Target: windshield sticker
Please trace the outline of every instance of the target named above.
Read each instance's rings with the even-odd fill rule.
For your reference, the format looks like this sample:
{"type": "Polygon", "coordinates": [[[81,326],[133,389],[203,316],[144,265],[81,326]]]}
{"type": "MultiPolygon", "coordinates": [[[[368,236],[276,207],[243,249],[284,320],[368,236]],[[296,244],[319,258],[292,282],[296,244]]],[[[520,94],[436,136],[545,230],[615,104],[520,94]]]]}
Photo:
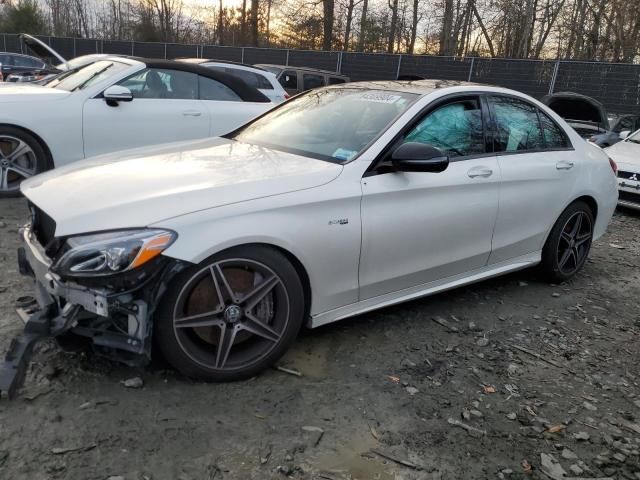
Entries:
{"type": "Polygon", "coordinates": [[[382,92],[368,92],[361,95],[358,99],[372,102],[390,104],[394,103],[403,97],[400,95],[393,95],[382,92]]]}
{"type": "Polygon", "coordinates": [[[350,150],[339,148],[332,154],[332,157],[340,160],[347,161],[354,157],[357,153],[357,151],[350,150]]]}

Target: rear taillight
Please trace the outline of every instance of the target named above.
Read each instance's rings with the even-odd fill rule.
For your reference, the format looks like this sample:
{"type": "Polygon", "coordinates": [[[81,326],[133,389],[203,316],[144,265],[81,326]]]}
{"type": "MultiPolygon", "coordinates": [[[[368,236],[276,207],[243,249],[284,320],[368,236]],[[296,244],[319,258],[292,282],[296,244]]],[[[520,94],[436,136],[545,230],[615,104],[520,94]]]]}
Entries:
{"type": "Polygon", "coordinates": [[[292,98],[290,97],[292,96],[287,93],[284,94],[284,99],[286,100],[290,98],[292,98]]]}
{"type": "Polygon", "coordinates": [[[613,159],[609,157],[608,159],[611,167],[615,175],[617,176],[618,169],[617,165],[613,159]]]}

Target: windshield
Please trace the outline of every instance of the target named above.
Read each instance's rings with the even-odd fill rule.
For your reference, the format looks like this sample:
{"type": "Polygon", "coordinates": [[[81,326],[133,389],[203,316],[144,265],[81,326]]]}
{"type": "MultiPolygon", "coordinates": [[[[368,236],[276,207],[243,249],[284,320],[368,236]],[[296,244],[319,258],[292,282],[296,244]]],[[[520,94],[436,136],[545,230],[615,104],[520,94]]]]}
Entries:
{"type": "Polygon", "coordinates": [[[635,144],[640,144],[640,130],[639,130],[634,133],[635,134],[630,135],[627,139],[628,142],[637,143],[635,144]]]}
{"type": "Polygon", "coordinates": [[[79,68],[90,64],[100,58],[104,58],[104,55],[86,55],[77,57],[64,63],[61,63],[55,66],[56,69],[63,71],[71,70],[75,70],[79,68]]]}
{"type": "Polygon", "coordinates": [[[120,72],[125,69],[129,68],[129,65],[123,63],[105,60],[92,63],[76,70],[71,70],[60,75],[45,85],[47,87],[60,89],[68,91],[74,91],[81,90],[112,76],[120,72]]]}
{"type": "Polygon", "coordinates": [[[266,146],[272,148],[339,163],[351,160],[391,124],[393,120],[419,97],[415,94],[378,90],[369,90],[354,88],[327,88],[313,91],[286,102],[283,106],[267,114],[240,131],[234,138],[238,141],[266,146]]]}

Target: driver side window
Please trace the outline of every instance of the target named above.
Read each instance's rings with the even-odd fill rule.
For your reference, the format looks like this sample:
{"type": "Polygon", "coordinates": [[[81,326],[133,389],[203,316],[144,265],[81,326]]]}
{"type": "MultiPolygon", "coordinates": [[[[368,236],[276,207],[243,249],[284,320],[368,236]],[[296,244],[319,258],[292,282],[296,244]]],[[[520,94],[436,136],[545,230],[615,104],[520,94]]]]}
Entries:
{"type": "Polygon", "coordinates": [[[132,92],[134,98],[155,99],[197,99],[198,93],[198,76],[193,73],[175,70],[148,68],[127,78],[120,82],[119,85],[126,87],[132,92]]]}
{"type": "Polygon", "coordinates": [[[440,150],[453,158],[486,153],[482,113],[479,97],[457,99],[430,112],[405,136],[403,143],[414,142],[428,144],[440,150]]]}

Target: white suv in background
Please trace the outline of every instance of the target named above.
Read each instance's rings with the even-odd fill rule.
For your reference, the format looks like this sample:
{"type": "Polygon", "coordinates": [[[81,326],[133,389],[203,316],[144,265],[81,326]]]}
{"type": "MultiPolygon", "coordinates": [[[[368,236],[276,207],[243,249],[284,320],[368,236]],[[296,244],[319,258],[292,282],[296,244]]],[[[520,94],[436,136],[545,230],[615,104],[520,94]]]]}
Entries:
{"type": "Polygon", "coordinates": [[[291,97],[284,89],[277,79],[276,75],[269,71],[260,67],[254,66],[228,61],[224,61],[212,59],[192,58],[182,58],[176,60],[196,64],[233,75],[241,79],[250,86],[258,89],[274,103],[279,103],[291,97]]]}

